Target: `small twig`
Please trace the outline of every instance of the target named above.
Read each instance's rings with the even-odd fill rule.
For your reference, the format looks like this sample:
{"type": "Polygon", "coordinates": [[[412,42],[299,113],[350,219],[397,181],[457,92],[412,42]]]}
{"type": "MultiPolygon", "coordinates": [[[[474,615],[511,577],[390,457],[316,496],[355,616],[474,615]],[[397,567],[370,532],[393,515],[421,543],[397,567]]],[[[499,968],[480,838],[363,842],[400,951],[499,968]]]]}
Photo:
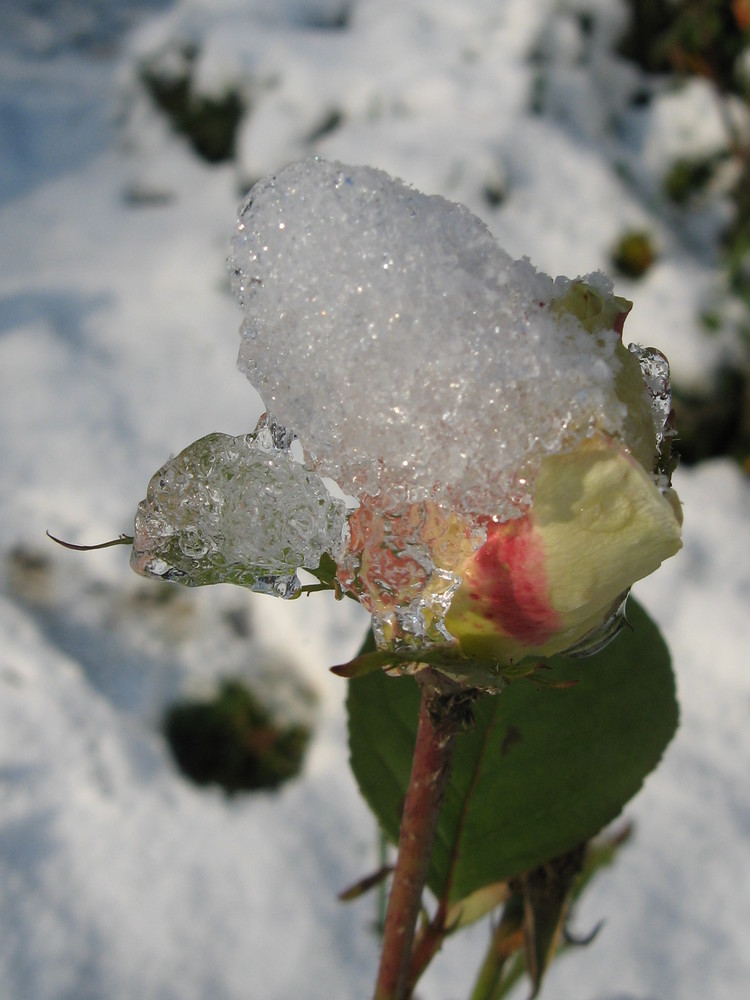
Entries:
{"type": "Polygon", "coordinates": [[[435,915],[431,921],[422,927],[414,942],[408,982],[409,990],[408,996],[412,993],[419,979],[441,946],[446,936],[454,929],[455,925],[448,925],[447,920],[449,905],[445,894],[440,901],[435,915]]]}
{"type": "Polygon", "coordinates": [[[605,923],[605,919],[601,919],[587,935],[575,935],[569,931],[567,927],[563,927],[563,938],[565,943],[570,946],[579,947],[585,947],[591,944],[598,935],[605,923]]]}
{"type": "Polygon", "coordinates": [[[309,596],[311,594],[325,591],[329,591],[334,589],[331,585],[320,583],[301,586],[294,596],[294,599],[297,599],[303,595],[309,596]]]}
{"type": "Polygon", "coordinates": [[[357,899],[371,889],[382,884],[393,871],[393,865],[384,864],[375,872],[361,879],[338,894],[339,901],[348,902],[357,899]]]}

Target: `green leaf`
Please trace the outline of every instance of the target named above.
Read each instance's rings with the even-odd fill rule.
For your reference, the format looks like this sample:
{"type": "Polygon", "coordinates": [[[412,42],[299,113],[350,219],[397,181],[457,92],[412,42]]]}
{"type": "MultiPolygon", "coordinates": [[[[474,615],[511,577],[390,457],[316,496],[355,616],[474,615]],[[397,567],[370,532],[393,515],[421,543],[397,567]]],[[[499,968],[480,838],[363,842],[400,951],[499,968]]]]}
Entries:
{"type": "MultiPolygon", "coordinates": [[[[475,727],[457,738],[453,767],[438,827],[428,883],[435,894],[456,902],[482,887],[528,871],[586,841],[617,816],[659,761],[676,728],[678,714],[669,654],[656,626],[634,600],[628,605],[632,631],[623,633],[609,647],[585,661],[558,656],[549,660],[550,685],[540,688],[532,679],[517,679],[497,696],[486,696],[475,704],[475,727]]],[[[407,791],[421,694],[413,677],[395,678],[376,672],[350,681],[348,703],[351,764],[358,784],[388,838],[397,843],[402,804],[407,791]]]]}

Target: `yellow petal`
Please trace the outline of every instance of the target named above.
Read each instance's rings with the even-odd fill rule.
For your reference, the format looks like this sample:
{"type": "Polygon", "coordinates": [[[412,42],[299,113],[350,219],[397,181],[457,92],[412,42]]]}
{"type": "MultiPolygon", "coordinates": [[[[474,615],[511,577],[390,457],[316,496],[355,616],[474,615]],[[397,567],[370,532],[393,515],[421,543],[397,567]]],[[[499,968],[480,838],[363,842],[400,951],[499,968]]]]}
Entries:
{"type": "Polygon", "coordinates": [[[525,517],[488,531],[488,541],[462,569],[462,582],[446,617],[446,625],[465,654],[511,663],[529,656],[548,656],[569,648],[602,623],[612,609],[613,602],[635,582],[651,573],[680,547],[680,518],[674,495],[663,495],[638,461],[617,444],[598,434],[569,453],[547,457],[536,479],[533,506],[525,517]]]}
{"type": "Polygon", "coordinates": [[[679,506],[673,503],[674,495],[663,495],[638,461],[621,448],[598,436],[567,455],[550,456],[544,463],[537,480],[532,516],[542,537],[545,551],[550,603],[566,622],[557,649],[564,649],[598,625],[616,598],[636,582],[654,572],[666,558],[676,553],[681,547],[679,506]]]}

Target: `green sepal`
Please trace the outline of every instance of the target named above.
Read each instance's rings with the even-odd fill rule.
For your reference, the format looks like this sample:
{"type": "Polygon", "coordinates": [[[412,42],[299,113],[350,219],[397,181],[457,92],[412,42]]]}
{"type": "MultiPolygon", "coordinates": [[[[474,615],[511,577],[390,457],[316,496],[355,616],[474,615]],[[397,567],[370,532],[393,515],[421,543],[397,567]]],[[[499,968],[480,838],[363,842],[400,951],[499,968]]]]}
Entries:
{"type": "Polygon", "coordinates": [[[532,983],[532,991],[530,1000],[538,995],[544,975],[557,949],[569,908],[573,885],[582,865],[584,850],[582,845],[523,876],[520,880],[524,906],[524,934],[527,971],[532,983]]]}
{"type": "MultiPolygon", "coordinates": [[[[336,665],[330,668],[331,672],[341,677],[351,680],[362,677],[379,670],[388,670],[397,665],[398,661],[394,654],[389,651],[374,651],[363,653],[345,663],[336,665]]],[[[375,645],[373,639],[371,644],[369,638],[365,646],[375,645]]]]}
{"type": "Polygon", "coordinates": [[[606,295],[583,280],[573,281],[565,294],[552,305],[552,312],[557,315],[567,313],[575,317],[587,332],[595,334],[603,330],[613,330],[620,333],[625,318],[632,308],[632,302],[620,296],[606,295]]]}
{"type": "Polygon", "coordinates": [[[327,589],[336,590],[338,585],[336,579],[337,565],[331,556],[327,553],[322,554],[319,565],[316,569],[307,569],[307,571],[317,579],[321,585],[327,589]]]}
{"type": "Polygon", "coordinates": [[[413,674],[423,667],[432,667],[469,687],[498,692],[514,679],[533,675],[540,665],[528,659],[521,665],[503,666],[497,662],[462,656],[457,648],[446,645],[431,649],[409,648],[401,650],[375,650],[374,638],[369,637],[359,654],[352,660],[332,667],[331,671],[337,675],[349,679],[362,677],[379,670],[413,674]]]}

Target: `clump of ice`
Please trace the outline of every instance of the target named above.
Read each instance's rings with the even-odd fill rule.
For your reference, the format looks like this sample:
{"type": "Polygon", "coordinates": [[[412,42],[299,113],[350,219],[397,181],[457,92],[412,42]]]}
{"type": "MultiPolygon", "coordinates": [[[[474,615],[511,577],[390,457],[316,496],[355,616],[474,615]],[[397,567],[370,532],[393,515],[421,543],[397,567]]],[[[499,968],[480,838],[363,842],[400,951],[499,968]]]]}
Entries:
{"type": "Polygon", "coordinates": [[[215,433],[201,439],[170,460],[152,478],[145,498],[138,507],[131,563],[137,572],[193,586],[226,581],[283,597],[292,597],[300,587],[296,572],[299,567],[318,568],[323,554],[336,555],[343,541],[345,525],[345,504],[330,494],[320,478],[295,460],[290,449],[293,436],[264,414],[254,433],[237,437],[215,433]]]}
{"type": "Polygon", "coordinates": [[[649,397],[657,446],[660,447],[669,433],[668,426],[672,405],[671,379],[669,362],[662,352],[655,348],[630,344],[629,349],[638,359],[647,393],[649,397]]]}
{"type": "MultiPolygon", "coordinates": [[[[549,306],[567,294],[572,282],[539,274],[526,258],[515,262],[498,245],[484,224],[463,206],[420,193],[380,171],[313,159],[292,165],[254,187],[241,209],[230,258],[233,286],[245,313],[239,364],[276,418],[300,436],[308,464],[354,496],[383,494],[395,503],[442,500],[469,512],[515,517],[529,500],[534,471],[546,454],[571,446],[595,428],[620,436],[627,414],[615,391],[617,333],[611,330],[592,336],[573,316],[549,306]]],[[[587,278],[606,298],[612,288],[602,275],[587,278]]]]}

